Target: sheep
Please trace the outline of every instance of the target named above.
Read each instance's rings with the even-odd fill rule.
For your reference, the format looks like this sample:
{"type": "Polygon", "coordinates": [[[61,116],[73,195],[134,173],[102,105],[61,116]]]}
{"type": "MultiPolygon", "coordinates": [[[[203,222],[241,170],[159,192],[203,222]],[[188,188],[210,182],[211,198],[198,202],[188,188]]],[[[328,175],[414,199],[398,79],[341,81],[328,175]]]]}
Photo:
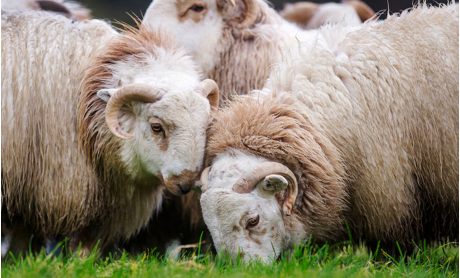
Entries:
{"type": "Polygon", "coordinates": [[[335,23],[346,22],[346,24],[352,26],[361,24],[367,20],[374,17],[375,13],[370,7],[360,0],[346,0],[341,3],[328,2],[330,3],[319,4],[311,2],[299,2],[292,4],[285,4],[283,9],[279,13],[283,18],[298,25],[301,29],[316,29],[327,23],[335,23]]]}
{"type": "Polygon", "coordinates": [[[189,0],[185,1],[155,0],[149,5],[142,22],[166,28],[175,35],[181,45],[185,47],[193,57],[204,76],[213,80],[218,84],[221,95],[221,101],[235,94],[246,94],[251,90],[261,88],[268,76],[271,64],[281,61],[283,47],[296,43],[298,39],[303,40],[312,39],[316,36],[317,32],[313,30],[301,30],[294,24],[286,21],[263,0],[189,0]]]}
{"type": "Polygon", "coordinates": [[[233,255],[244,254],[246,260],[259,258],[267,262],[310,238],[319,244],[327,242],[333,244],[348,239],[347,224],[354,242],[363,241],[374,249],[378,243],[387,253],[396,253],[398,243],[402,251],[410,252],[419,241],[425,239],[429,242],[458,241],[459,226],[458,149],[459,57],[459,9],[452,4],[436,8],[420,5],[391,17],[379,24],[369,22],[354,30],[338,25],[322,29],[322,38],[312,42],[300,42],[298,46],[291,48],[290,55],[273,69],[263,89],[235,100],[215,114],[208,131],[205,164],[209,166],[201,174],[201,203],[204,219],[218,251],[225,250],[233,255]]]}
{"type": "Polygon", "coordinates": [[[72,1],[56,0],[3,0],[1,3],[2,10],[21,10],[19,11],[35,10],[48,11],[64,15],[64,16],[80,21],[91,19],[90,10],[84,7],[78,3],[72,1]]]}
{"type": "Polygon", "coordinates": [[[162,194],[165,188],[173,194],[182,195],[190,190],[203,164],[206,129],[210,119],[210,114],[218,105],[218,87],[213,80],[202,80],[193,61],[168,33],[145,25],[138,30],[129,26],[123,35],[115,32],[109,24],[99,20],[91,20],[86,23],[76,22],[61,16],[43,12],[2,12],[2,184],[2,223],[10,225],[12,237],[10,244],[12,253],[18,254],[22,248],[15,249],[15,242],[21,242],[20,235],[28,242],[32,233],[39,243],[32,242],[32,247],[42,246],[45,238],[67,236],[73,251],[81,241],[84,253],[94,248],[98,240],[100,249],[121,238],[129,238],[147,224],[154,210],[161,206],[162,194]]]}

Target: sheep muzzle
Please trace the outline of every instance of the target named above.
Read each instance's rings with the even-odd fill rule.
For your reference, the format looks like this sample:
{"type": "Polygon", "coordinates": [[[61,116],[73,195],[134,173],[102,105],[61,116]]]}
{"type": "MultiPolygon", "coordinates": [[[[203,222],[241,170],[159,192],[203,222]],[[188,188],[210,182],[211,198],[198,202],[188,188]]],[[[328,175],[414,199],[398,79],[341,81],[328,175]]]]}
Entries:
{"type": "Polygon", "coordinates": [[[185,169],[187,170],[183,170],[180,174],[172,176],[170,176],[166,179],[162,179],[168,191],[169,191],[175,195],[179,196],[187,194],[192,188],[192,187],[195,183],[195,180],[198,174],[198,172],[189,170],[185,169]]]}

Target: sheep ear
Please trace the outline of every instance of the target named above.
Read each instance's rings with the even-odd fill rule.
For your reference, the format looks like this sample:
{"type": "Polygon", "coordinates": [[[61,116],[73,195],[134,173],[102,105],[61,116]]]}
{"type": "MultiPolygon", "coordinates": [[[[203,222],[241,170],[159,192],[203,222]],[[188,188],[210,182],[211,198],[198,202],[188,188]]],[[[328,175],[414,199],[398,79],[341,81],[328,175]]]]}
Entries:
{"type": "Polygon", "coordinates": [[[363,2],[359,0],[343,0],[342,3],[352,6],[356,11],[361,21],[364,22],[369,19],[374,17],[375,16],[375,12],[366,4],[363,2]]]}
{"type": "Polygon", "coordinates": [[[102,89],[97,92],[97,95],[98,97],[106,102],[108,102],[110,98],[111,97],[119,90],[117,89],[102,89]]]}
{"type": "Polygon", "coordinates": [[[318,4],[310,2],[300,2],[293,4],[285,4],[283,10],[279,12],[282,17],[288,21],[298,24],[299,26],[306,27],[312,18],[318,10],[319,6],[318,4]]]}
{"type": "Polygon", "coordinates": [[[275,174],[271,174],[273,175],[267,175],[263,180],[258,183],[257,188],[259,192],[260,193],[264,194],[273,195],[277,193],[286,189],[288,185],[288,181],[283,176],[275,174]]]}

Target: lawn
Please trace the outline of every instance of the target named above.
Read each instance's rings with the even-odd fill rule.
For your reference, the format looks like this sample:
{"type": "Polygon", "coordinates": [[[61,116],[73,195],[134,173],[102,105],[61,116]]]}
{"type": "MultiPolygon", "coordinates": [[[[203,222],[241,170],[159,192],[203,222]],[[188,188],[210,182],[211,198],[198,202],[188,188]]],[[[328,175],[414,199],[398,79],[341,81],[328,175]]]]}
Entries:
{"type": "Polygon", "coordinates": [[[143,254],[134,258],[124,253],[117,259],[111,257],[100,259],[95,251],[87,257],[76,255],[66,258],[61,255],[55,256],[42,253],[20,259],[8,258],[2,265],[2,277],[161,277],[329,277],[459,277],[459,251],[458,246],[448,244],[434,248],[421,247],[411,256],[400,256],[396,259],[384,253],[382,257],[377,260],[372,252],[363,247],[352,247],[347,245],[333,248],[327,245],[319,247],[307,245],[295,248],[290,256],[283,256],[280,260],[266,264],[256,261],[246,263],[240,259],[232,259],[222,254],[215,255],[209,254],[197,256],[199,250],[183,254],[179,260],[172,260],[167,256],[158,256],[150,254],[143,254]]]}

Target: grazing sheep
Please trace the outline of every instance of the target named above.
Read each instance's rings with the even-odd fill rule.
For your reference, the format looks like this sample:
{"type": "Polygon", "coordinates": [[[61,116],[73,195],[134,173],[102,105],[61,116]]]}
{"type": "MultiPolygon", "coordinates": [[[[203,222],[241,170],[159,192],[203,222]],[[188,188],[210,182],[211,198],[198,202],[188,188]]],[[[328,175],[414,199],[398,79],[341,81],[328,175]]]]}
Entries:
{"type": "Polygon", "coordinates": [[[3,0],[1,3],[2,10],[15,10],[26,11],[35,10],[48,11],[64,15],[65,16],[80,21],[88,19],[91,19],[90,10],[77,3],[73,1],[55,0],[3,0]]]}
{"type": "MultiPolygon", "coordinates": [[[[117,34],[106,22],[95,20],[85,23],[72,21],[64,17],[43,12],[2,12],[2,222],[10,223],[13,239],[23,232],[28,240],[33,233],[36,239],[61,235],[69,237],[72,249],[82,242],[84,248],[91,250],[99,239],[101,248],[115,240],[130,237],[146,225],[154,210],[160,206],[164,188],[179,196],[189,191],[201,169],[204,153],[206,129],[211,109],[218,106],[218,87],[211,79],[200,82],[200,77],[192,60],[170,35],[161,30],[157,31],[146,25],[137,30],[131,27],[123,34],[117,34]]],[[[18,250],[11,242],[12,252],[17,253],[24,250],[18,250]]]]}
{"type": "Polygon", "coordinates": [[[299,2],[292,4],[285,4],[283,9],[279,13],[283,18],[298,25],[301,29],[316,29],[328,23],[335,24],[339,23],[343,24],[344,23],[351,26],[361,24],[375,15],[374,11],[370,7],[360,0],[346,0],[341,3],[328,2],[330,3],[319,4],[311,2],[299,2]]]}
{"type": "Polygon", "coordinates": [[[350,27],[332,26],[322,29],[322,39],[312,42],[303,42],[292,48],[289,57],[273,69],[264,89],[257,94],[234,101],[216,114],[208,132],[206,161],[213,166],[204,170],[201,177],[202,189],[201,202],[204,219],[218,251],[224,249],[235,255],[242,249],[249,257],[268,260],[311,237],[318,242],[333,243],[347,239],[346,222],[355,240],[363,240],[373,247],[379,242],[386,252],[396,253],[396,240],[403,251],[410,251],[419,240],[436,241],[458,241],[459,225],[458,151],[459,55],[459,7],[451,4],[435,8],[423,5],[390,17],[381,24],[365,23],[358,30],[347,32],[350,27]]]}

